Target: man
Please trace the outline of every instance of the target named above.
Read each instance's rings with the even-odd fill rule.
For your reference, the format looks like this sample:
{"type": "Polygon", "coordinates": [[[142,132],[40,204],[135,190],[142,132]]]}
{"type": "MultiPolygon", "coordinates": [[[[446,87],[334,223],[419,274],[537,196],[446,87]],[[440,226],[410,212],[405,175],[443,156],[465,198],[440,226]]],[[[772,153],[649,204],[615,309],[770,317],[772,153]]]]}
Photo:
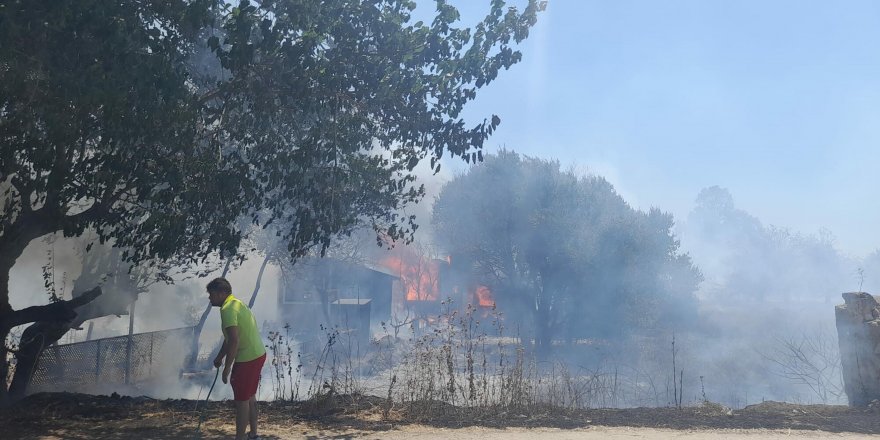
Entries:
{"type": "Polygon", "coordinates": [[[266,352],[258,331],[255,318],[246,305],[232,295],[231,285],[225,278],[219,277],[209,282],[206,289],[212,306],[220,307],[221,325],[224,338],[224,343],[214,361],[214,367],[219,368],[225,362],[222,378],[224,384],[229,382],[233,388],[236,413],[236,440],[258,439],[257,422],[257,410],[255,396],[259,382],[261,370],[266,357],[266,352]],[[249,423],[250,433],[245,432],[249,423]]]}

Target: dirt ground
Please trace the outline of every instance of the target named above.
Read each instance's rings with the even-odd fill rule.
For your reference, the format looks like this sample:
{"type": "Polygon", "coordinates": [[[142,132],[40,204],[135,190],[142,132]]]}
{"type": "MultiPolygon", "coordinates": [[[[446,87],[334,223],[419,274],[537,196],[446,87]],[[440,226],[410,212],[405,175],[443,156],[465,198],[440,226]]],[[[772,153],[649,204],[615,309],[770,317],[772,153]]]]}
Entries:
{"type": "MultiPolygon", "coordinates": [[[[505,411],[498,409],[473,409],[444,406],[394,408],[377,398],[344,396],[319,402],[266,402],[261,404],[261,433],[264,439],[423,439],[440,438],[458,440],[472,439],[489,440],[538,438],[543,440],[651,438],[660,439],[728,439],[835,438],[848,439],[875,438],[880,432],[880,415],[875,410],[823,405],[802,405],[768,402],[733,411],[714,404],[680,409],[659,408],[569,410],[533,407],[523,411],[505,411]]],[[[230,402],[212,402],[208,405],[190,400],[168,400],[59,393],[33,395],[0,415],[0,438],[21,439],[230,439],[233,433],[233,414],[230,402]],[[198,432],[200,414],[205,416],[198,432]]]]}

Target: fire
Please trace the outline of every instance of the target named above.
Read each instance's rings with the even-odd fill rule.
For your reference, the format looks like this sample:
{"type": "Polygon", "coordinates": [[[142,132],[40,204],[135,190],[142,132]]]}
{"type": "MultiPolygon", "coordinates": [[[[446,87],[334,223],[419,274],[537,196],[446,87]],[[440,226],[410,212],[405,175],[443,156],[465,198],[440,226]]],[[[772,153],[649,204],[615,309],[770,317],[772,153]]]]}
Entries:
{"type": "Polygon", "coordinates": [[[491,291],[488,287],[484,286],[478,286],[475,292],[476,297],[480,306],[483,307],[493,307],[495,304],[495,300],[491,291]]]}
{"type": "Polygon", "coordinates": [[[490,308],[495,306],[495,299],[494,294],[488,286],[471,284],[466,278],[451,272],[451,255],[441,259],[431,258],[427,253],[411,247],[398,247],[394,252],[383,259],[381,264],[398,277],[406,302],[435,302],[448,296],[458,303],[463,304],[476,302],[479,307],[490,308]],[[440,280],[441,272],[446,279],[440,280]],[[441,282],[444,289],[441,295],[441,282]]]}
{"type": "Polygon", "coordinates": [[[417,256],[409,259],[396,255],[386,257],[383,264],[399,276],[402,284],[406,292],[406,301],[437,301],[439,294],[439,277],[440,269],[437,261],[417,256]]]}

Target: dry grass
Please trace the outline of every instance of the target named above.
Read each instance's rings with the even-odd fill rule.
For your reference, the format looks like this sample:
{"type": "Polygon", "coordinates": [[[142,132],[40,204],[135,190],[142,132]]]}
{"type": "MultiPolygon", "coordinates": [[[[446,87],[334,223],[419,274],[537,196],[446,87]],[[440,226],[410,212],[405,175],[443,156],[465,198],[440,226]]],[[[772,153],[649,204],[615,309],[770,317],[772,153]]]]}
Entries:
{"type": "Polygon", "coordinates": [[[285,329],[270,334],[268,347],[272,355],[271,383],[275,400],[302,401],[320,408],[334,405],[338,395],[368,395],[382,397],[384,417],[403,411],[409,417],[419,420],[458,416],[461,408],[479,409],[489,414],[516,412],[528,413],[545,407],[571,410],[601,407],[636,406],[646,401],[659,402],[657,383],[664,381],[639,368],[624,368],[610,363],[589,369],[560,359],[539,360],[517,335],[506,335],[503,316],[494,310],[488,311],[468,305],[458,309],[450,302],[443,302],[443,312],[438,316],[413,321],[408,339],[395,337],[399,329],[386,330],[382,336],[373,340],[368,350],[353,350],[351,337],[339,329],[325,329],[324,344],[310,351],[295,348],[298,344],[285,329]]]}
{"type": "MultiPolygon", "coordinates": [[[[384,417],[384,398],[355,395],[335,395],[319,407],[313,403],[280,401],[261,403],[261,425],[271,432],[300,427],[311,431],[380,432],[410,424],[449,428],[476,426],[495,428],[513,427],[534,428],[538,427],[573,428],[596,426],[617,426],[663,428],[691,430],[708,429],[785,429],[867,433],[880,432],[880,418],[875,410],[825,405],[801,405],[767,402],[736,411],[710,404],[682,408],[580,409],[564,409],[547,405],[537,405],[527,409],[511,410],[497,406],[472,408],[447,405],[442,409],[443,417],[433,416],[417,403],[397,408],[384,417]]],[[[14,408],[0,414],[0,422],[4,427],[4,435],[10,438],[37,438],[50,435],[71,439],[192,438],[199,416],[194,401],[98,396],[62,393],[43,393],[28,397],[14,408]]],[[[233,408],[229,402],[211,402],[205,409],[206,420],[202,428],[206,438],[227,438],[232,428],[233,408]]]]}

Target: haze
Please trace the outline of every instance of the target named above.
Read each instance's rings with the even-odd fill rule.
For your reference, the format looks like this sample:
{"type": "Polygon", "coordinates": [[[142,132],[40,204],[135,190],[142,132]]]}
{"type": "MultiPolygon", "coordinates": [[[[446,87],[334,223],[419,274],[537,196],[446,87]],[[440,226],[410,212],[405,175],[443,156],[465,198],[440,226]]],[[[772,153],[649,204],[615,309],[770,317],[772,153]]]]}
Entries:
{"type": "MultiPolygon", "coordinates": [[[[864,1],[833,2],[689,1],[656,2],[552,0],[523,47],[523,60],[488,87],[466,111],[465,119],[477,121],[496,112],[503,122],[487,144],[490,153],[504,147],[529,155],[554,159],[606,177],[631,205],[643,209],[656,206],[684,220],[700,190],[715,184],[728,189],[740,208],[759,218],[766,225],[783,226],[808,235],[830,230],[841,253],[860,259],[880,247],[880,233],[875,226],[880,218],[880,208],[872,196],[879,185],[880,150],[875,147],[880,136],[880,60],[876,48],[880,39],[880,4],[864,1]]],[[[485,9],[484,2],[451,1],[461,11],[464,24],[473,24],[485,9]]],[[[443,165],[460,170],[465,167],[455,160],[443,165]]]]}

